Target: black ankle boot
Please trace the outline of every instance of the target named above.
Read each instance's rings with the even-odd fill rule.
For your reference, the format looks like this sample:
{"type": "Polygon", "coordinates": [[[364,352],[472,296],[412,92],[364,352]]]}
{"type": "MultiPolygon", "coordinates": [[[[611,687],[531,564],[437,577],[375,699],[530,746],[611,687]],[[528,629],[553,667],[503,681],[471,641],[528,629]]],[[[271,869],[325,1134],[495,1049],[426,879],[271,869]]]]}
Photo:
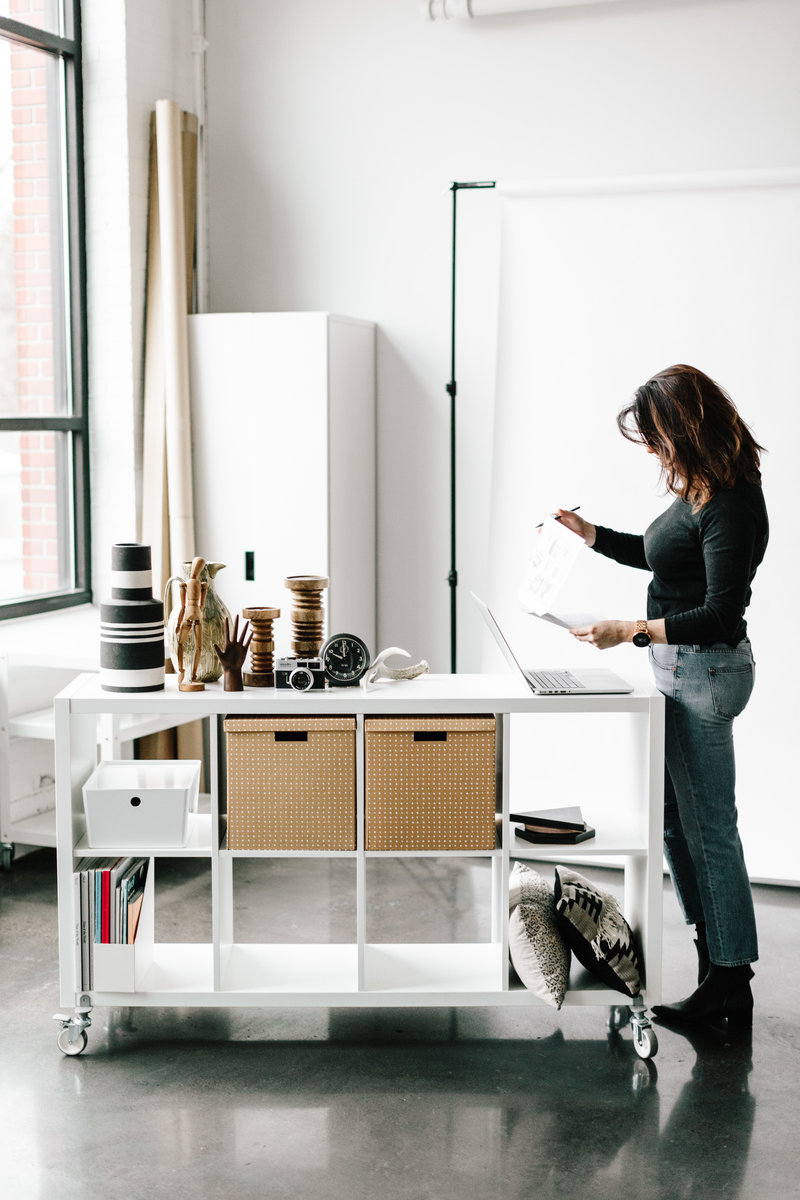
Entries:
{"type": "Polygon", "coordinates": [[[709,950],[706,938],[706,925],[699,922],[696,926],[696,932],[697,936],[694,943],[696,948],[698,961],[698,969],[697,982],[699,986],[702,983],[708,973],[710,962],[709,950]]]}
{"type": "Polygon", "coordinates": [[[711,1023],[727,1017],[728,1027],[747,1028],[752,1025],[753,1000],[750,981],[753,977],[753,972],[749,965],[725,967],[711,963],[705,979],[693,994],[686,999],[673,1005],[659,1005],[652,1008],[653,1015],[664,1024],[678,1026],[711,1023]]]}

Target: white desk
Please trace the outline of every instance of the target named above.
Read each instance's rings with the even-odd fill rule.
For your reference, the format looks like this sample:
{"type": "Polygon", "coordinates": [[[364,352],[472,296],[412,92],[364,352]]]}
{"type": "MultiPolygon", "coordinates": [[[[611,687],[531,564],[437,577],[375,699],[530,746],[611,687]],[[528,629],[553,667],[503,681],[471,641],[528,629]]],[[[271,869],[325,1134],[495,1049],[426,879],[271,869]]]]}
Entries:
{"type": "MultiPolygon", "coordinates": [[[[368,693],[357,687],[309,693],[255,688],[232,694],[213,683],[200,693],[179,693],[173,676],[163,693],[119,694],[101,691],[96,677],[80,677],[55,700],[61,1003],[88,1011],[93,1005],[258,1006],[522,1006],[541,1003],[530,992],[510,982],[508,964],[508,882],[511,859],[581,863],[589,871],[593,860],[612,861],[624,871],[624,911],[639,940],[646,971],[645,988],[633,1011],[651,1036],[643,1010],[660,999],[661,979],[663,748],[663,698],[655,691],[616,696],[534,697],[522,683],[506,675],[426,675],[412,681],[379,684],[368,693]],[[81,789],[94,763],[95,724],[100,715],[146,719],[154,713],[209,722],[211,793],[210,814],[193,814],[190,841],[180,852],[141,849],[142,856],[174,857],[176,853],[209,860],[211,941],[205,944],[144,942],[121,950],[132,954],[132,989],[82,992],[74,953],[73,864],[88,851],[81,789]],[[491,939],[486,942],[430,944],[373,944],[366,937],[367,859],[395,852],[364,849],[364,716],[495,713],[498,718],[499,787],[502,815],[500,844],[492,851],[404,851],[405,856],[486,858],[491,861],[491,939]],[[231,851],[225,844],[222,715],[354,715],[356,719],[356,848],[352,851],[231,851]],[[233,916],[233,860],[239,858],[320,857],[350,857],[356,872],[356,938],[351,944],[284,945],[236,943],[233,916]],[[518,715],[529,719],[529,737],[540,727],[548,744],[556,721],[575,731],[601,719],[614,727],[615,754],[589,764],[594,786],[583,815],[598,830],[597,839],[574,846],[535,846],[514,838],[507,814],[515,807],[511,725],[518,715]]],[[[616,1006],[626,999],[577,968],[564,1004],[616,1006]]],[[[570,762],[576,770],[587,768],[578,747],[570,762]]],[[[571,769],[569,758],[558,767],[564,779],[571,769]]]]}

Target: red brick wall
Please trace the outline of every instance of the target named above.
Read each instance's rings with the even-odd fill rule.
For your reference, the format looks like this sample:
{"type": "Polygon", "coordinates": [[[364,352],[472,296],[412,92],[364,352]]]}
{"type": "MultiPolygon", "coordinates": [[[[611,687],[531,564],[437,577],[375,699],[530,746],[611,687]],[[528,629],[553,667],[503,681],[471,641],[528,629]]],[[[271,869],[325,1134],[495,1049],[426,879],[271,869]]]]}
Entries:
{"type": "MultiPolygon", "coordinates": [[[[20,414],[50,414],[56,410],[54,379],[50,198],[46,54],[29,49],[11,46],[11,93],[13,140],[14,220],[14,257],[17,329],[17,386],[20,414]]],[[[55,591],[59,587],[56,507],[57,501],[55,458],[56,435],[50,432],[19,435],[22,463],[23,583],[24,593],[55,591]]],[[[11,0],[9,16],[40,28],[44,23],[45,0],[11,0]]]]}

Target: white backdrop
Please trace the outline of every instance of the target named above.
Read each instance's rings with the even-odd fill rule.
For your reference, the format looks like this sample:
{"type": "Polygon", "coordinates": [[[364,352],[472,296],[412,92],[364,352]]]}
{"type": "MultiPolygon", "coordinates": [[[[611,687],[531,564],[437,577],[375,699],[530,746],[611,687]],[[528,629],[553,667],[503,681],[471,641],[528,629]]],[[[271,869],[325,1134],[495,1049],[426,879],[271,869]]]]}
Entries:
{"type": "MultiPolygon", "coordinates": [[[[748,623],[758,666],[755,697],[736,725],[740,824],[752,878],[800,881],[800,819],[795,746],[798,712],[793,624],[800,585],[795,538],[797,455],[800,438],[800,379],[796,359],[800,325],[800,172],[504,186],[496,402],[492,475],[488,595],[521,658],[540,665],[599,664],[598,652],[521,611],[515,599],[537,521],[556,507],[580,505],[586,519],[638,533],[671,501],[660,491],[655,460],[619,436],[614,417],[640,383],[668,364],[687,361],[708,373],[727,389],[767,452],[762,467],[771,521],[771,546],[756,579],[748,623]]],[[[644,615],[647,573],[621,568],[588,550],[582,553],[560,607],[628,618],[644,615]]],[[[625,675],[649,678],[644,655],[628,646],[604,652],[601,662],[625,675]]],[[[498,666],[495,647],[486,641],[484,666],[498,666]]]]}

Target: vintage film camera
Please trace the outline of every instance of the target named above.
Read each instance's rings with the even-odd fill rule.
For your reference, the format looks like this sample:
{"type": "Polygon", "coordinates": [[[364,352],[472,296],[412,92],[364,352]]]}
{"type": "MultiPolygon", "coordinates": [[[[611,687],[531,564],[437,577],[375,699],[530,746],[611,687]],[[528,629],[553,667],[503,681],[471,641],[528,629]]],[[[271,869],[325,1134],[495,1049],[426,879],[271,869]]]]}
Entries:
{"type": "Polygon", "coordinates": [[[325,673],[320,658],[304,658],[286,657],[277,659],[275,666],[275,689],[292,689],[300,692],[325,688],[325,673]]]}

